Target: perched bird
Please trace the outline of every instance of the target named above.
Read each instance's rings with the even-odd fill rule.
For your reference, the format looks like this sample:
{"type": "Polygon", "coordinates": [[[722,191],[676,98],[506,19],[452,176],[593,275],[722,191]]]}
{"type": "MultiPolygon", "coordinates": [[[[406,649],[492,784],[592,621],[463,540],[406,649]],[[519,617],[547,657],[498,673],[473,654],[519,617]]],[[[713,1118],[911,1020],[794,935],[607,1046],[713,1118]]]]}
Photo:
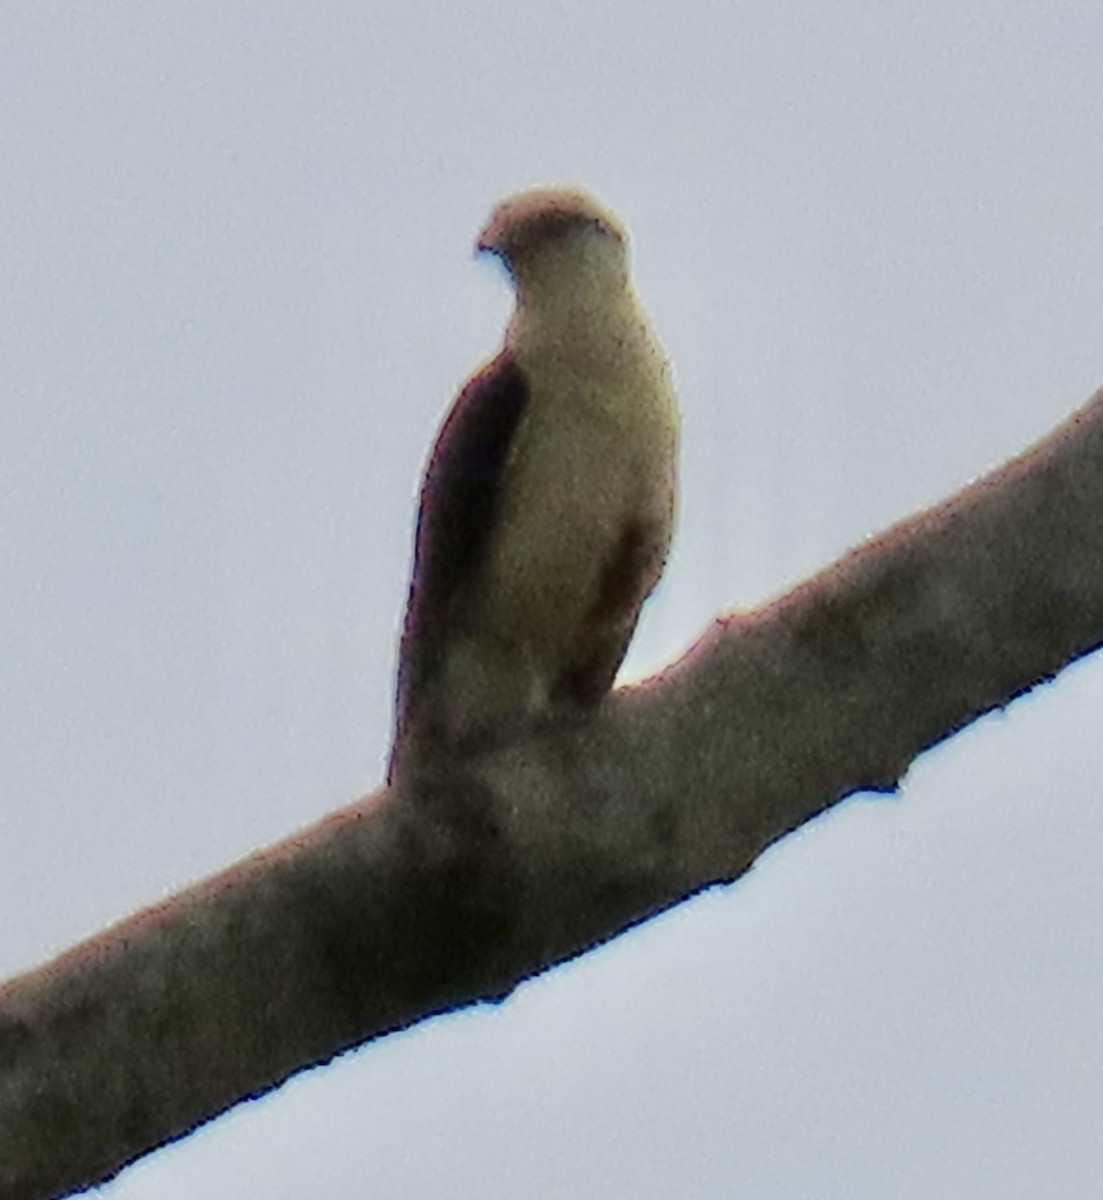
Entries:
{"type": "Polygon", "coordinates": [[[501,351],[466,383],[445,419],[425,469],[398,673],[396,736],[391,772],[412,746],[477,745],[517,722],[561,709],[596,706],[614,683],[644,602],[662,573],[672,533],[678,417],[666,361],[629,282],[626,234],[615,218],[590,196],[577,190],[533,189],[503,200],[478,238],[477,249],[499,257],[511,276],[517,302],[501,351]]]}

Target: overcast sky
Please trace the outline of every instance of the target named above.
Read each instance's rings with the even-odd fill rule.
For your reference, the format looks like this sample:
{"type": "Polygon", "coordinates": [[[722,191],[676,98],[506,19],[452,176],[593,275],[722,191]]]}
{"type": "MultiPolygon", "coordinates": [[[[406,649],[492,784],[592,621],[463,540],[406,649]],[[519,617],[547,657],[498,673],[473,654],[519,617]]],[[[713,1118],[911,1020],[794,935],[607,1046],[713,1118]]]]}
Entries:
{"type": "MultiPolygon", "coordinates": [[[[637,287],[672,358],[684,414],[677,546],[626,665],[637,678],[681,653],[718,613],[772,598],[871,533],[960,487],[1046,432],[1103,383],[1103,5],[1052,0],[695,3],[553,0],[546,4],[252,3],[10,0],[0,18],[0,978],[31,967],[98,929],[378,786],[388,743],[396,636],[405,592],[418,478],[441,413],[468,372],[497,347],[511,301],[502,274],[470,255],[473,238],[499,196],[532,183],[575,181],[598,193],[631,229],[637,287]]],[[[1095,1196],[1103,1169],[1103,737],[1103,663],[1090,660],[917,762],[897,798],[857,797],[777,846],[746,876],[523,988],[504,1005],[441,1018],[309,1073],[124,1173],[104,1200],[414,1198],[868,1200],[1095,1196]]]]}

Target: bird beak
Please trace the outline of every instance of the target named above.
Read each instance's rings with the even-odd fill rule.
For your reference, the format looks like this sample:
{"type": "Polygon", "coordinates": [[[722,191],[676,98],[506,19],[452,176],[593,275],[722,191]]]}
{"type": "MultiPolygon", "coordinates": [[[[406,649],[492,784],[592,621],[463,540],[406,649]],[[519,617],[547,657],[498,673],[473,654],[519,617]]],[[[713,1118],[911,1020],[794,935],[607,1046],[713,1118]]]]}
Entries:
{"type": "Polygon", "coordinates": [[[489,254],[501,256],[502,252],[501,240],[502,228],[498,213],[495,211],[487,224],[480,233],[475,245],[476,254],[489,254]]]}

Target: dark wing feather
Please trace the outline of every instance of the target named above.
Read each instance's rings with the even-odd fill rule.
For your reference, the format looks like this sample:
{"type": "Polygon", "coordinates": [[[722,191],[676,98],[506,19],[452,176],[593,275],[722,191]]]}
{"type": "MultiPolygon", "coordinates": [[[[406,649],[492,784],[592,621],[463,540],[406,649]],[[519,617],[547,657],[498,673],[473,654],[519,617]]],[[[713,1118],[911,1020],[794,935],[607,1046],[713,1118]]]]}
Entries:
{"type": "Polygon", "coordinates": [[[619,537],[602,568],[597,592],[572,651],[571,657],[554,688],[554,698],[588,705],[598,703],[611,688],[634,632],[643,603],[661,575],[667,548],[664,526],[657,522],[631,518],[622,525],[619,537]]]}
{"type": "Polygon", "coordinates": [[[412,573],[398,667],[396,744],[401,737],[441,659],[451,629],[454,603],[462,584],[478,566],[485,551],[501,497],[504,468],[529,397],[524,376],[505,351],[467,382],[445,419],[427,465],[421,493],[412,573]]]}

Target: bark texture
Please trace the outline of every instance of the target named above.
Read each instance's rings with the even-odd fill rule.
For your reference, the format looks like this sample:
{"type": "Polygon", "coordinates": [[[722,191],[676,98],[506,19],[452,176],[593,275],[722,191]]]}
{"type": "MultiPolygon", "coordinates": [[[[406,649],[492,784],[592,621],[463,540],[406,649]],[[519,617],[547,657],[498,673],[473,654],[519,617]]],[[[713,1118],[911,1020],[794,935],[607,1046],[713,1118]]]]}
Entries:
{"type": "Polygon", "coordinates": [[[706,886],[738,877],[768,845],[856,790],[893,790],[915,755],[1103,643],[1103,396],[1102,392],[1042,444],[948,501],[886,532],[764,610],[719,620],[684,659],[642,687],[614,694],[593,720],[541,729],[462,762],[441,755],[403,772],[395,787],[375,794],[0,988],[0,1198],[10,1200],[61,1196],[109,1178],[127,1163],[230,1107],[354,1045],[458,1005],[503,998],[524,978],[606,939],[706,886]]]}

